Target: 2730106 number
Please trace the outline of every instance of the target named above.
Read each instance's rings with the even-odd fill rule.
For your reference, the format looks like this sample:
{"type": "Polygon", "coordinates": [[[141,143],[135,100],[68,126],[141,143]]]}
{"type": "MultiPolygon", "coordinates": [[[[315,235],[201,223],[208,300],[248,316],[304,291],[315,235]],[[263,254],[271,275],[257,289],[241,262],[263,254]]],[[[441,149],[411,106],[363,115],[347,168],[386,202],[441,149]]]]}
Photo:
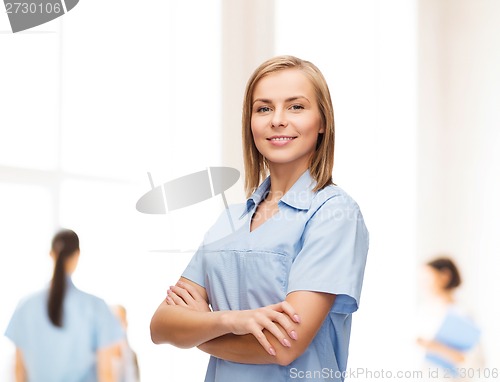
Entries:
{"type": "Polygon", "coordinates": [[[24,14],[49,14],[53,13],[58,14],[63,12],[61,4],[57,3],[48,3],[39,2],[41,3],[14,2],[5,2],[6,9],[6,13],[11,14],[23,13],[24,14]]]}

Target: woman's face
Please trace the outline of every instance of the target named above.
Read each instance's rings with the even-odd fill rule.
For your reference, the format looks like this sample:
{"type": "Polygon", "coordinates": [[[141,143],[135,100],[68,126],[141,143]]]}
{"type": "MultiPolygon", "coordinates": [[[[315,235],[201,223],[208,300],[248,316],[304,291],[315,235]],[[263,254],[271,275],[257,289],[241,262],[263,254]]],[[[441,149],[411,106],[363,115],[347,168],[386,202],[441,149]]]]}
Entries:
{"type": "Polygon", "coordinates": [[[295,168],[299,167],[304,169],[308,168],[310,158],[315,150],[319,133],[323,133],[324,129],[321,125],[321,117],[313,86],[309,80],[299,69],[286,69],[268,75],[261,79],[255,86],[252,102],[251,128],[255,144],[260,153],[266,158],[271,169],[276,165],[291,165],[295,168]]]}
{"type": "Polygon", "coordinates": [[[445,291],[450,279],[449,274],[445,271],[440,271],[430,266],[425,266],[424,271],[424,282],[428,287],[429,292],[436,294],[445,291]]]}

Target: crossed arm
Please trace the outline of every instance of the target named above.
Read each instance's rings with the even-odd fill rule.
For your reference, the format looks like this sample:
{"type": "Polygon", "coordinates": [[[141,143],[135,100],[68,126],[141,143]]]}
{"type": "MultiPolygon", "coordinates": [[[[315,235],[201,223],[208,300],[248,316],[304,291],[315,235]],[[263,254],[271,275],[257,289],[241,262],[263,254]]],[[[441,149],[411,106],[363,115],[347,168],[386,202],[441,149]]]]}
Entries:
{"type": "Polygon", "coordinates": [[[333,294],[305,291],[298,291],[288,294],[285,301],[257,309],[213,312],[209,308],[206,290],[199,285],[182,277],[176,285],[170,288],[166,300],[160,304],[151,321],[151,336],[154,343],[169,343],[178,347],[187,348],[196,346],[200,349],[218,358],[235,362],[251,364],[273,364],[288,365],[305,351],[321,326],[332,306],[335,298],[333,294]]]}

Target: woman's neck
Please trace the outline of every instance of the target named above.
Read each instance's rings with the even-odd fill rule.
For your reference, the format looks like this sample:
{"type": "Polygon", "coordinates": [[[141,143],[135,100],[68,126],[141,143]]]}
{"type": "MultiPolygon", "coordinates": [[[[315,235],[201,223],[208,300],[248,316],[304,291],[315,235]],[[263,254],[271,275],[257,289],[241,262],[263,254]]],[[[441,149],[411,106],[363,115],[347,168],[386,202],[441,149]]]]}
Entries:
{"type": "Polygon", "coordinates": [[[450,293],[452,292],[445,290],[441,290],[443,291],[439,291],[436,296],[442,302],[446,304],[451,304],[455,303],[455,299],[453,293],[450,293]]]}
{"type": "Polygon", "coordinates": [[[270,172],[271,184],[270,189],[268,195],[266,199],[269,201],[273,201],[277,203],[289,190],[293,185],[308,168],[307,166],[303,166],[299,167],[295,166],[294,167],[283,165],[275,165],[270,166],[270,172]]]}

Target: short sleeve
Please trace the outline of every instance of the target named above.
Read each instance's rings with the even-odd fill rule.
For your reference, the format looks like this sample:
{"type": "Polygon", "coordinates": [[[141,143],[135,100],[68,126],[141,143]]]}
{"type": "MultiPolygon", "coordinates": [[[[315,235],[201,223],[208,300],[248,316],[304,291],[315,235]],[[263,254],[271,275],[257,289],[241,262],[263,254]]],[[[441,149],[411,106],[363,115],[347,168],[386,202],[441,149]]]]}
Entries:
{"type": "Polygon", "coordinates": [[[357,204],[348,195],[337,195],[330,198],[319,207],[307,223],[302,238],[302,248],[294,259],[289,277],[288,293],[301,290],[314,291],[335,294],[336,298],[332,309],[333,313],[351,314],[358,309],[368,249],[368,233],[361,213],[357,204]]]}
{"type": "Polygon", "coordinates": [[[26,328],[26,317],[30,315],[25,314],[26,306],[23,301],[18,304],[10,320],[4,335],[11,340],[17,348],[25,348],[26,344],[28,340],[28,336],[26,328]]]}
{"type": "Polygon", "coordinates": [[[186,268],[182,274],[182,277],[192,281],[201,286],[205,289],[205,273],[203,253],[203,242],[191,259],[186,268]]]}
{"type": "Polygon", "coordinates": [[[95,316],[94,314],[95,322],[94,343],[97,350],[114,344],[125,338],[125,333],[120,323],[107,304],[101,299],[97,298],[95,305],[95,316]]]}

